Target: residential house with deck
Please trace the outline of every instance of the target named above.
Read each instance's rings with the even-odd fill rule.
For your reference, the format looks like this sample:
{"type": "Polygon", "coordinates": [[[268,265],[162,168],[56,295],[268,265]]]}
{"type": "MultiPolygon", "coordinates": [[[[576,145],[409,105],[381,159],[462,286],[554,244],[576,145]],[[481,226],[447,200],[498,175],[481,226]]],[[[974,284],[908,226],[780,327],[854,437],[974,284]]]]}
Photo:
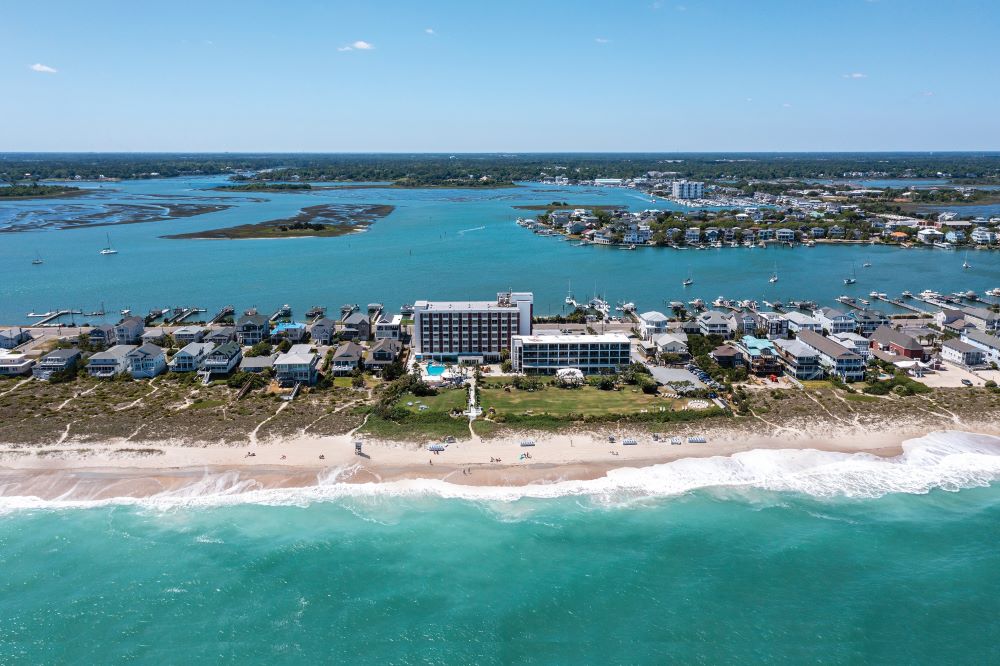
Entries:
{"type": "Polygon", "coordinates": [[[758,338],[751,335],[743,335],[736,344],[737,348],[742,352],[745,364],[750,372],[759,376],[781,374],[782,369],[776,349],[773,342],[765,338],[758,338]]]}
{"type": "Polygon", "coordinates": [[[274,362],[275,378],[282,383],[291,383],[300,382],[310,385],[315,384],[318,378],[318,368],[319,356],[310,350],[308,345],[296,345],[289,352],[279,355],[274,362]]]}
{"type": "Polygon", "coordinates": [[[114,339],[116,344],[121,345],[132,345],[142,343],[141,337],[145,326],[144,321],[141,317],[133,316],[125,318],[114,326],[114,339]]]}
{"type": "Polygon", "coordinates": [[[176,329],[172,335],[177,345],[187,345],[191,343],[199,343],[203,341],[205,332],[203,328],[199,326],[186,326],[176,329]]]}
{"type": "Polygon", "coordinates": [[[889,326],[881,326],[873,332],[870,338],[870,345],[872,349],[877,349],[907,358],[922,361],[926,355],[922,345],[910,336],[889,326]]]}
{"type": "Polygon", "coordinates": [[[383,338],[374,342],[370,348],[364,361],[364,365],[366,369],[378,372],[394,362],[398,359],[402,350],[402,344],[399,340],[388,338],[383,338]]]}
{"type": "Polygon", "coordinates": [[[849,315],[843,312],[830,307],[823,307],[813,311],[813,316],[820,322],[822,329],[832,334],[836,333],[853,332],[856,326],[855,320],[849,315]]]}
{"type": "Polygon", "coordinates": [[[129,371],[134,379],[150,378],[155,377],[164,372],[167,367],[165,352],[161,347],[150,343],[146,343],[129,351],[126,355],[126,363],[129,371]]]}
{"type": "Polygon", "coordinates": [[[871,335],[875,330],[881,327],[886,327],[890,324],[890,320],[882,311],[865,309],[867,310],[854,311],[849,314],[855,320],[855,330],[862,335],[867,336],[871,335]]]}
{"type": "Polygon", "coordinates": [[[235,327],[231,326],[222,326],[220,327],[214,327],[210,329],[203,339],[216,345],[221,345],[235,340],[235,327]]]}
{"type": "Polygon", "coordinates": [[[730,326],[730,318],[718,311],[708,310],[698,315],[697,320],[699,328],[699,332],[703,335],[720,335],[724,337],[729,337],[731,329],[730,326]]]}
{"type": "Polygon", "coordinates": [[[48,381],[55,373],[74,371],[81,358],[81,351],[76,348],[63,348],[54,350],[40,359],[32,369],[33,376],[37,379],[48,381]]]}
{"type": "Polygon", "coordinates": [[[1000,365],[1000,338],[976,329],[970,329],[963,332],[960,340],[983,351],[986,363],[1000,365]]]}
{"type": "Polygon", "coordinates": [[[336,331],[336,322],[329,318],[324,317],[313,322],[310,328],[310,338],[313,343],[318,345],[327,346],[332,345],[336,331]]]}
{"type": "Polygon", "coordinates": [[[819,353],[811,347],[797,339],[787,340],[775,340],[774,344],[781,362],[785,368],[788,374],[799,380],[809,380],[822,379],[824,371],[820,364],[819,353]]]}
{"type": "Polygon", "coordinates": [[[865,362],[860,355],[824,336],[812,331],[802,331],[797,339],[818,353],[821,364],[828,375],[836,376],[846,382],[860,381],[864,378],[865,362]]]}
{"type": "Polygon", "coordinates": [[[0,349],[13,349],[31,340],[32,338],[30,332],[26,329],[18,327],[0,330],[0,349]]]}
{"type": "Polygon", "coordinates": [[[381,316],[376,323],[374,335],[375,340],[389,339],[394,340],[400,340],[402,337],[402,314],[394,314],[389,320],[381,316]]]}
{"type": "Polygon", "coordinates": [[[832,334],[828,338],[841,345],[858,353],[867,362],[870,358],[872,354],[871,343],[869,339],[857,333],[851,332],[832,334]]]}
{"type": "Polygon", "coordinates": [[[744,358],[740,350],[730,344],[726,344],[716,348],[709,354],[721,368],[737,368],[745,365],[744,358]]]}
{"type": "Polygon", "coordinates": [[[92,355],[87,362],[87,372],[91,377],[102,378],[111,378],[129,370],[127,355],[137,347],[133,345],[114,345],[106,350],[92,355]]]}
{"type": "Polygon", "coordinates": [[[668,321],[668,317],[662,313],[657,311],[649,311],[637,315],[639,332],[643,340],[651,340],[656,336],[666,333],[668,321]]]}
{"type": "Polygon", "coordinates": [[[342,327],[341,338],[366,341],[370,338],[370,323],[368,315],[359,311],[355,311],[345,317],[342,322],[342,327]]]}
{"type": "Polygon", "coordinates": [[[788,338],[789,328],[789,322],[783,315],[776,312],[754,311],[754,316],[757,329],[763,331],[767,338],[772,340],[784,338],[788,338]]]}
{"type": "Polygon", "coordinates": [[[971,367],[981,366],[985,364],[986,360],[986,352],[982,349],[972,345],[959,339],[950,339],[942,342],[941,358],[955,364],[971,367]]]}
{"type": "Polygon", "coordinates": [[[206,357],[214,350],[215,346],[213,343],[203,342],[191,342],[175,353],[168,366],[172,372],[194,372],[202,368],[202,365],[206,357]]]}
{"type": "Polygon", "coordinates": [[[270,337],[270,322],[267,317],[251,310],[239,318],[236,323],[235,330],[236,339],[243,346],[252,346],[270,337]]]}
{"type": "Polygon", "coordinates": [[[215,347],[203,358],[201,369],[210,374],[227,374],[233,371],[239,364],[242,358],[242,351],[240,345],[234,341],[229,341],[215,347]]]}
{"type": "Polygon", "coordinates": [[[0,376],[18,376],[27,374],[32,371],[35,361],[23,353],[0,348],[0,376]]]}
{"type": "Polygon", "coordinates": [[[788,330],[793,333],[797,334],[802,330],[810,330],[818,332],[822,331],[823,327],[822,323],[814,317],[798,311],[790,311],[783,315],[788,322],[788,330]]]}
{"type": "MultiPolygon", "coordinates": [[[[99,325],[91,328],[86,335],[88,341],[91,347],[101,349],[110,347],[115,344],[115,336],[114,327],[109,325],[99,325]]],[[[81,333],[81,338],[84,336],[81,333]]]]}
{"type": "Polygon", "coordinates": [[[349,375],[360,367],[362,359],[364,355],[364,350],[358,343],[351,341],[340,343],[336,349],[331,359],[330,372],[335,376],[340,376],[349,375]]]}

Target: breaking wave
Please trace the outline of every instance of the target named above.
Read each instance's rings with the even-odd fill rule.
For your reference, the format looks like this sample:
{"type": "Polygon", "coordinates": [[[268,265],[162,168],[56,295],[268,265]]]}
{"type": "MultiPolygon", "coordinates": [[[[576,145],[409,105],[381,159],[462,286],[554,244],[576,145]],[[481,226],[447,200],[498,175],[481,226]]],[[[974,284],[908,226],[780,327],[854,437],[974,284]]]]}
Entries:
{"type": "Polygon", "coordinates": [[[923,494],[935,490],[956,491],[966,488],[986,486],[1000,477],[1000,437],[954,431],[932,433],[903,443],[903,454],[889,459],[863,453],[845,453],[790,449],[758,449],[726,456],[691,458],[646,467],[613,469],[602,478],[516,486],[466,486],[433,479],[417,479],[378,483],[346,483],[356,467],[337,468],[319,476],[315,485],[290,488],[267,488],[235,471],[209,474],[182,487],[141,498],[121,497],[94,500],[74,497],[71,491],[58,498],[46,500],[29,496],[0,496],[0,510],[79,508],[113,505],[132,505],[158,509],[253,504],[284,506],[305,506],[313,503],[364,497],[433,497],[474,501],[501,502],[574,496],[610,504],[637,499],[675,496],[704,488],[744,488],[797,493],[818,497],[876,498],[892,493],[923,494]]]}

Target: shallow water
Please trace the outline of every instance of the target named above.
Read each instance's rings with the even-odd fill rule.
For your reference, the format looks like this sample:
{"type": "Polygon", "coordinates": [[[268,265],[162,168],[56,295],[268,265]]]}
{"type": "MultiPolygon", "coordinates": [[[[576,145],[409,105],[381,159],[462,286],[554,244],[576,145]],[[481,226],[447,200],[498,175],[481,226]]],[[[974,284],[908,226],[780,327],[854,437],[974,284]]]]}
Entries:
{"type": "Polygon", "coordinates": [[[283,496],[228,495],[205,486],[199,496],[59,509],[53,503],[17,508],[7,501],[0,525],[0,663],[214,662],[286,663],[306,659],[360,663],[745,663],[749,661],[849,663],[989,663],[997,661],[1000,560],[996,547],[1000,514],[1000,448],[994,439],[948,433],[910,442],[903,456],[889,461],[837,454],[752,452],[735,465],[730,459],[673,463],[561,488],[533,498],[509,489],[468,489],[454,498],[434,485],[350,488],[331,482],[326,493],[297,490],[283,496]]]}
{"type": "MultiPolygon", "coordinates": [[[[833,246],[758,249],[677,250],[643,247],[631,253],[617,248],[579,247],[554,237],[540,237],[514,224],[515,218],[532,214],[512,206],[552,202],[626,205],[634,210],[680,208],[660,200],[656,204],[628,189],[541,186],[488,190],[339,189],[290,194],[213,192],[208,188],[226,182],[220,177],[116,182],[89,196],[0,203],[0,227],[14,216],[66,206],[83,207],[91,214],[110,204],[226,203],[231,209],[168,221],[0,234],[0,323],[28,323],[25,313],[62,308],[99,309],[102,303],[115,322],[122,307],[143,314],[152,308],[200,306],[210,315],[226,304],[270,311],[288,302],[299,316],[315,303],[335,310],[343,303],[383,302],[391,309],[418,299],[487,299],[505,288],[534,291],[537,313],[561,312],[568,287],[583,301],[598,292],[612,302],[632,301],[641,309],[663,309],[669,301],[726,297],[765,300],[811,299],[829,305],[843,292],[860,298],[874,290],[897,296],[902,290],[983,291],[1000,285],[1000,257],[993,253],[974,253],[972,270],[962,271],[963,254],[949,251],[833,246]],[[303,207],[325,203],[392,204],[396,210],[364,233],[342,237],[266,240],[167,240],[159,237],[293,216],[303,207]],[[99,256],[109,232],[118,255],[99,256]],[[854,268],[858,283],[847,288],[841,282],[854,268]],[[688,273],[695,279],[693,287],[680,286],[688,273]],[[41,266],[30,265],[37,251],[45,261],[41,266]],[[767,280],[776,269],[780,279],[772,285],[767,280]]],[[[97,324],[99,317],[82,317],[97,324]]]]}

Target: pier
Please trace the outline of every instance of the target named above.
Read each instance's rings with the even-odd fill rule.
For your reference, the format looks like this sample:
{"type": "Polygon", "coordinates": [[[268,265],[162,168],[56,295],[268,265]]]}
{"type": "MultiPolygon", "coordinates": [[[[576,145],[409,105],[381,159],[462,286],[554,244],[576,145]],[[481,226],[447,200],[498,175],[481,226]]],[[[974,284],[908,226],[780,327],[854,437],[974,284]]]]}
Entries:
{"type": "Polygon", "coordinates": [[[64,310],[52,311],[44,313],[36,313],[32,312],[25,315],[30,318],[39,318],[39,320],[32,325],[39,326],[50,326],[52,322],[65,316],[79,315],[83,314],[82,310],[77,310],[68,309],[64,310]]]}
{"type": "Polygon", "coordinates": [[[224,306],[218,313],[217,312],[209,322],[211,324],[217,324],[227,319],[232,318],[235,312],[235,307],[231,305],[224,306]]]}
{"type": "Polygon", "coordinates": [[[291,317],[292,311],[289,305],[285,304],[275,311],[268,319],[272,322],[276,322],[281,319],[291,317]]]}
{"type": "Polygon", "coordinates": [[[164,324],[177,324],[197,313],[205,312],[208,311],[204,308],[191,307],[185,309],[175,308],[173,316],[164,319],[164,324]]]}
{"type": "Polygon", "coordinates": [[[874,300],[880,300],[891,304],[902,309],[918,314],[929,315],[930,313],[900,299],[893,299],[886,296],[879,295],[879,296],[874,297],[874,300]]]}

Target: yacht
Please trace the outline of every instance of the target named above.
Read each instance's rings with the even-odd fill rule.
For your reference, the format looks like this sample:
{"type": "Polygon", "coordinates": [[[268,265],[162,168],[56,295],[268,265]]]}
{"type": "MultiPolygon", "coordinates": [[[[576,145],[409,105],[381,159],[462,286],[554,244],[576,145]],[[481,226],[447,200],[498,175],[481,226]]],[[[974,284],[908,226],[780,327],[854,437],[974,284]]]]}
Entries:
{"type": "Polygon", "coordinates": [[[774,270],[769,278],[769,282],[772,283],[776,283],[779,279],[777,274],[776,265],[775,266],[774,270]]]}
{"type": "Polygon", "coordinates": [[[903,290],[901,294],[903,298],[913,298],[913,293],[908,290],[903,290]]]}
{"type": "Polygon", "coordinates": [[[36,257],[31,261],[32,265],[40,265],[44,263],[42,259],[38,253],[36,251],[36,257]]]}
{"type": "Polygon", "coordinates": [[[693,284],[693,279],[689,277],[683,280],[682,283],[683,286],[689,286],[693,284]]]}
{"type": "Polygon", "coordinates": [[[962,267],[964,269],[969,269],[973,266],[968,262],[968,253],[966,252],[965,258],[963,262],[962,267]]]}
{"type": "Polygon", "coordinates": [[[1000,297],[1000,288],[995,288],[985,291],[986,295],[993,297],[1000,297]]]}
{"type": "Polygon", "coordinates": [[[856,273],[852,264],[852,275],[843,279],[843,283],[846,285],[851,285],[856,283],[856,273]]]}
{"type": "Polygon", "coordinates": [[[113,255],[119,252],[113,248],[110,242],[110,235],[108,232],[107,237],[107,243],[106,247],[100,250],[99,253],[101,255],[113,255]]]}

